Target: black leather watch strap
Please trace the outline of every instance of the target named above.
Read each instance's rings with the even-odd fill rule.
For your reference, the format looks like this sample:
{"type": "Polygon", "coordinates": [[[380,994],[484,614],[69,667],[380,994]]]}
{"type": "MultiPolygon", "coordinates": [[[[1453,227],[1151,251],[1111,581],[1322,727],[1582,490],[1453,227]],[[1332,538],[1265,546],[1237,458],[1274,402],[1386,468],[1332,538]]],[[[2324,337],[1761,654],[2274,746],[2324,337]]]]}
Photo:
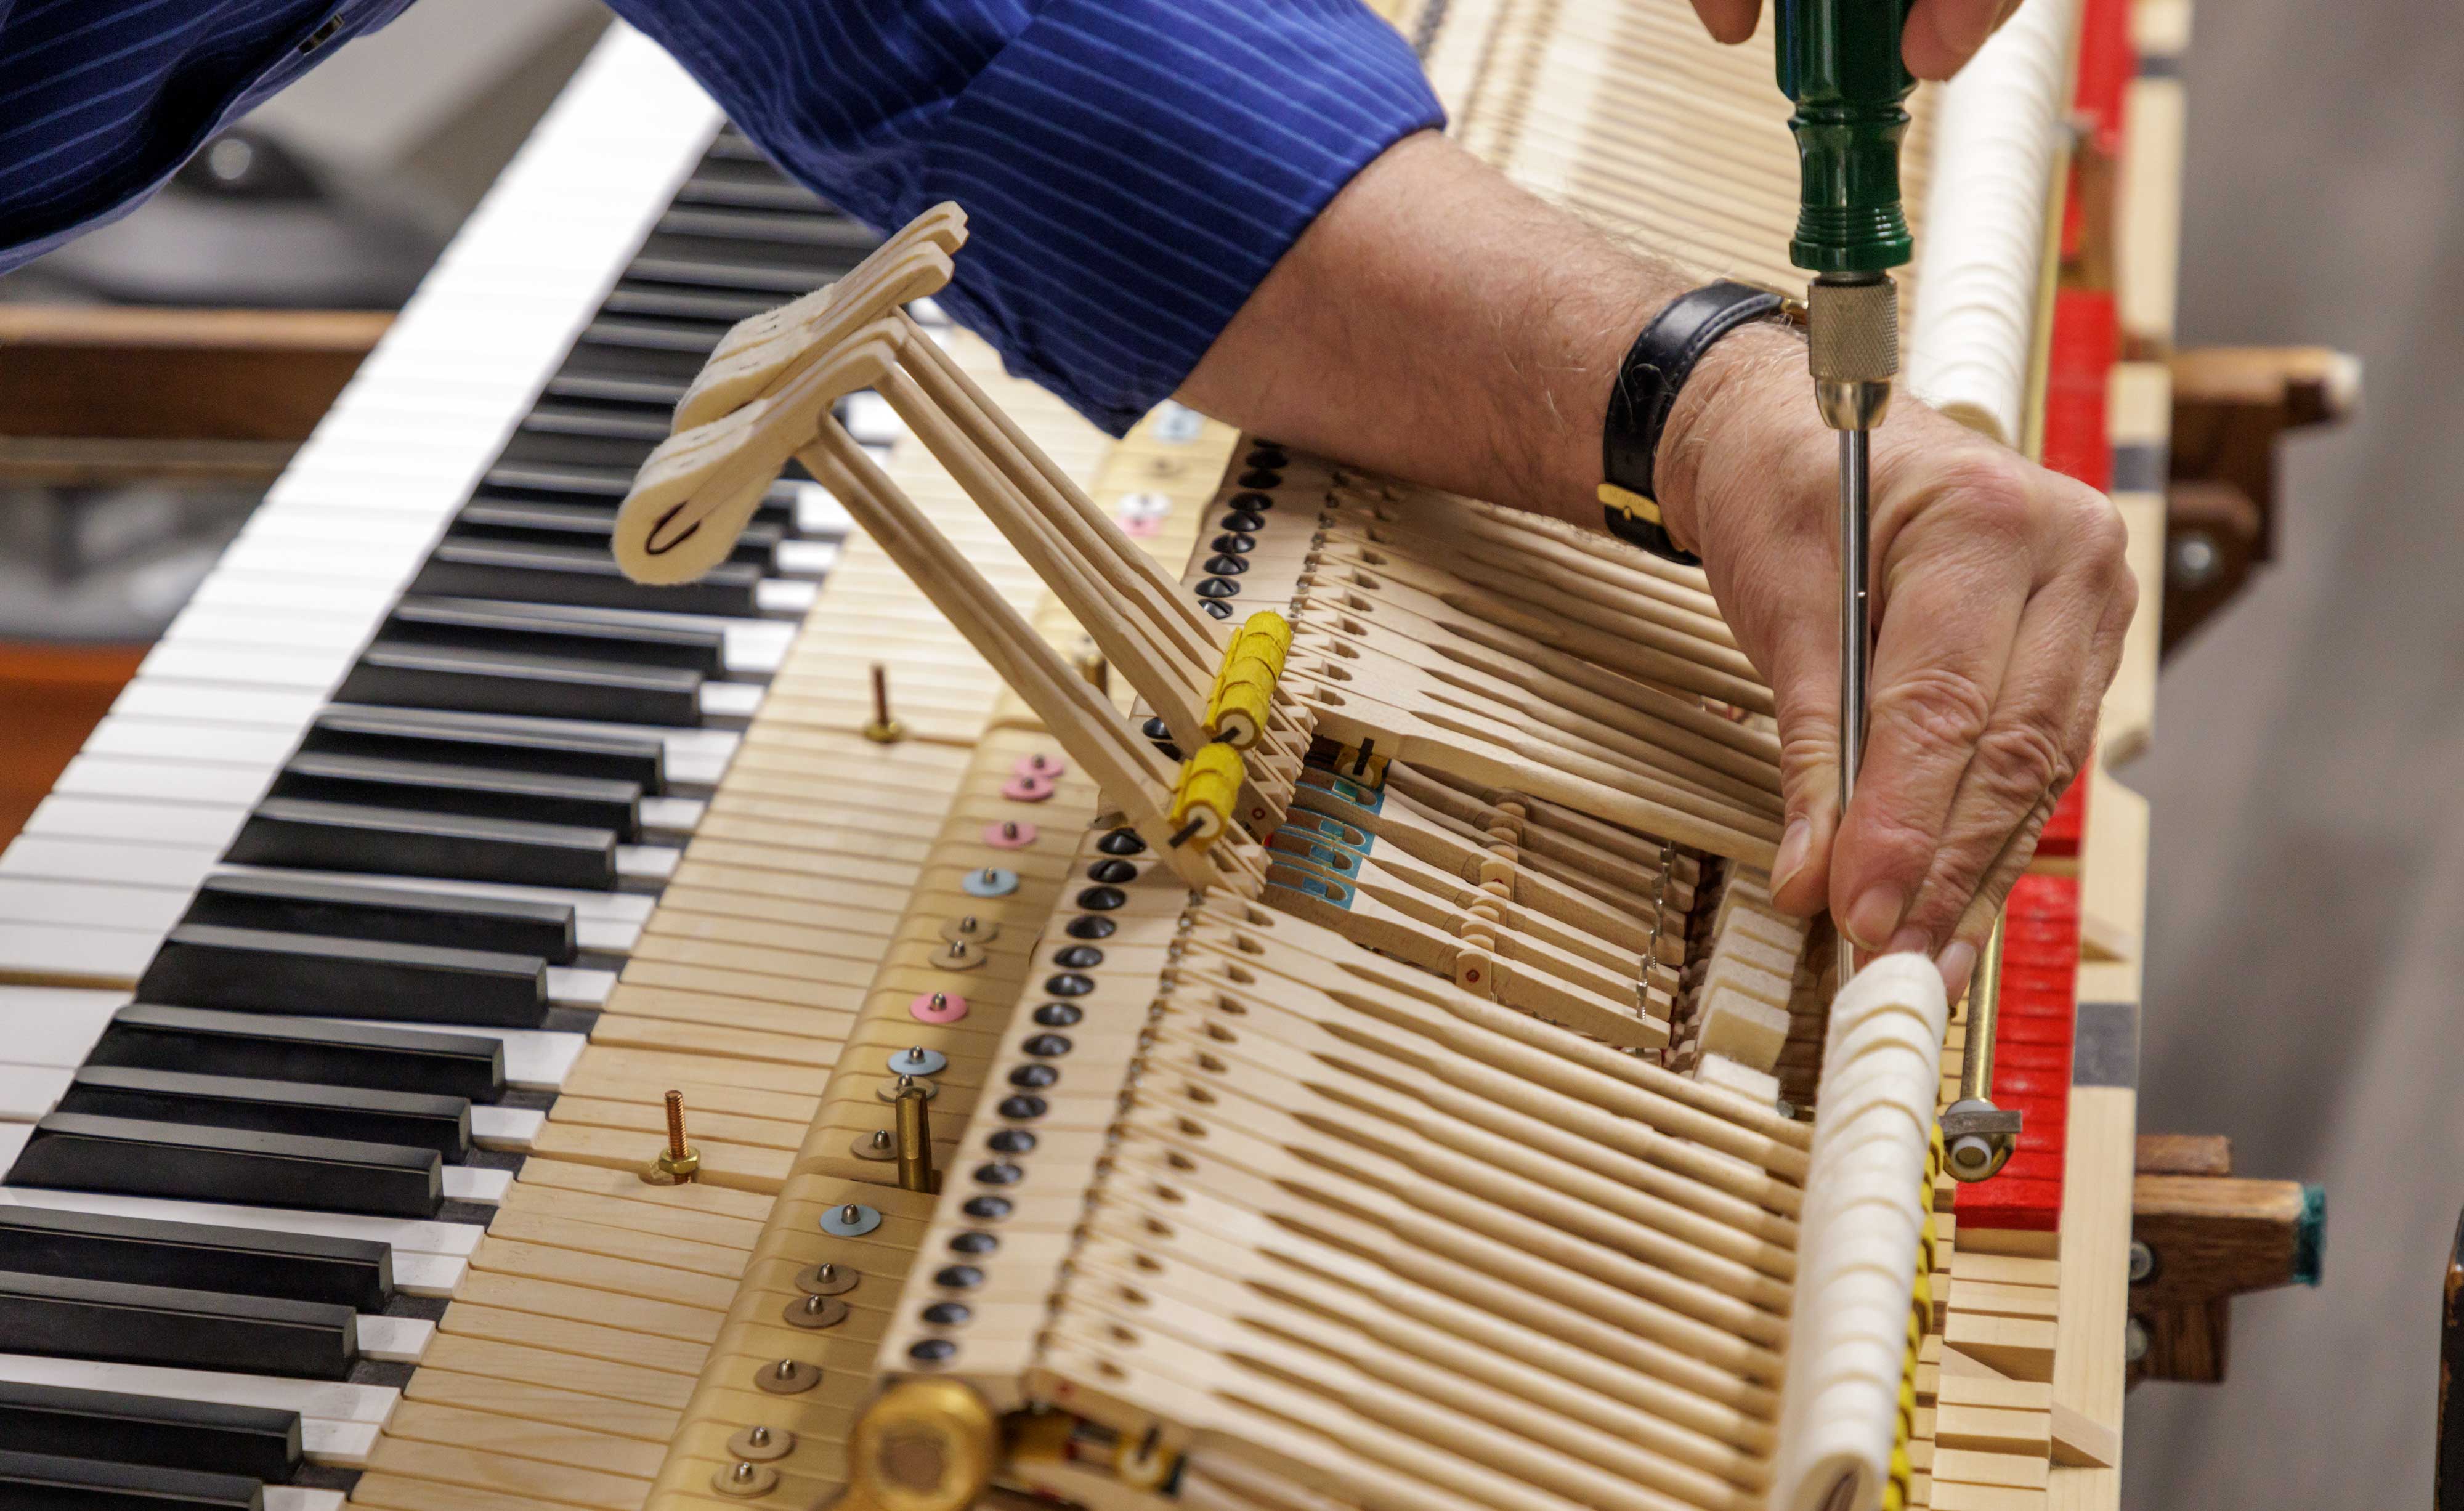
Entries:
{"type": "Polygon", "coordinates": [[[1664,306],[1644,328],[1624,358],[1612,389],[1603,430],[1603,482],[1598,492],[1608,532],[1663,558],[1690,564],[1700,559],[1677,547],[1661,520],[1655,482],[1656,462],[1663,428],[1677,397],[1702,356],[1722,337],[1742,324],[1781,314],[1785,302],[1779,295],[1741,283],[1721,280],[1688,292],[1664,306]]]}

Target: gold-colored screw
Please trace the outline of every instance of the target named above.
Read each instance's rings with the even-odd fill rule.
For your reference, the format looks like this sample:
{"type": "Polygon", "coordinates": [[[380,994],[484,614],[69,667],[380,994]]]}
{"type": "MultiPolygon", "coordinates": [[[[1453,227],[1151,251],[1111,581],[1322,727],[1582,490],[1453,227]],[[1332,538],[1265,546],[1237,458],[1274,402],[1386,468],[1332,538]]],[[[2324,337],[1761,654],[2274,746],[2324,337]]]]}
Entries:
{"type": "Polygon", "coordinates": [[[893,743],[903,738],[906,732],[901,724],[891,715],[886,667],[876,662],[870,668],[870,678],[873,716],[862,731],[865,737],[876,743],[893,743]]]}
{"type": "Polygon", "coordinates": [[[698,1152],[687,1143],[681,1091],[671,1089],[664,1094],[668,1145],[643,1172],[644,1180],[655,1184],[683,1184],[695,1182],[701,1161],[698,1152]]]}

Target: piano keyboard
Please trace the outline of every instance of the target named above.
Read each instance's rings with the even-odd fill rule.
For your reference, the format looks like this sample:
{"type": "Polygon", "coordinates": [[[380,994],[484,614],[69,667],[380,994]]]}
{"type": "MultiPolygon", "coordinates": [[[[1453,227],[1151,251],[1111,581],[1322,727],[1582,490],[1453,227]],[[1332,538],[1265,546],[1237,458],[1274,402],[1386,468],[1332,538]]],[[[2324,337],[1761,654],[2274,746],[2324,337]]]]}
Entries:
{"type": "MultiPolygon", "coordinates": [[[[713,869],[814,837],[764,810],[842,772],[745,734],[759,714],[846,731],[843,668],[793,666],[796,628],[838,558],[845,517],[812,486],[781,485],[714,591],[648,594],[612,572],[604,542],[613,508],[688,379],[727,324],[853,265],[874,239],[770,169],[662,54],[623,31],[599,49],[0,863],[0,1483],[114,1487],[177,1505],[252,1504],[327,1511],[392,1423],[408,1443],[596,1350],[601,1418],[633,1428],[699,1365],[696,1317],[733,1289],[725,1262],[693,1285],[604,1288],[646,1257],[726,1255],[756,1232],[767,1199],[721,1185],[775,1186],[772,1127],[802,1134],[828,1055],[773,1055],[784,1036],[698,1009],[724,950],[653,909],[663,892],[688,902],[713,869]],[[652,1189],[634,1175],[670,1084],[709,1113],[712,1185],[652,1189]],[[633,1258],[577,1265],[577,1229],[633,1258]],[[744,796],[715,787],[747,743],[744,796]]],[[[943,761],[854,741],[887,825],[849,824],[837,867],[863,886],[904,889],[897,823],[935,807],[943,761]]],[[[848,419],[882,448],[895,436],[861,400],[848,419]]],[[[790,866],[769,896],[796,920],[790,866]]]]}

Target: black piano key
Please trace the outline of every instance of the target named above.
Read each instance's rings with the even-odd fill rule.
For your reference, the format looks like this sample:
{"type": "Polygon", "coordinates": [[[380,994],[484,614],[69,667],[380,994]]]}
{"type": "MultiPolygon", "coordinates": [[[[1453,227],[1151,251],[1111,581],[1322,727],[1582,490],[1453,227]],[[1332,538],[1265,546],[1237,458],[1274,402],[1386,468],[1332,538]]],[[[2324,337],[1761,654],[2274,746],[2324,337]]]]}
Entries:
{"type": "Polygon", "coordinates": [[[673,203],[680,206],[711,206],[814,213],[832,213],[829,206],[812,191],[786,179],[767,164],[747,164],[723,160],[705,160],[678,191],[673,203]]]}
{"type": "Polygon", "coordinates": [[[575,547],[552,547],[448,538],[435,549],[412,584],[413,592],[449,596],[508,599],[740,618],[758,617],[757,588],[763,575],[759,568],[738,562],[721,563],[696,582],[669,585],[643,585],[627,580],[608,553],[575,547]]]}
{"type": "Polygon", "coordinates": [[[292,1207],[426,1219],[435,1217],[442,1202],[442,1162],[433,1150],[196,1126],[55,1112],[38,1122],[8,1177],[9,1184],[260,1206],[292,1207]]]}
{"type": "MultiPolygon", "coordinates": [[[[654,447],[671,433],[670,416],[651,406],[568,401],[561,403],[543,402],[535,405],[519,424],[523,432],[584,436],[629,441],[654,447]]],[[[712,325],[713,346],[724,330],[712,325]]]]}
{"type": "Polygon", "coordinates": [[[501,1040],[491,1037],[345,1024],[309,1022],[261,1016],[137,1002],[117,1011],[86,1063],[185,1071],[421,1092],[492,1103],[501,1099],[506,1089],[501,1040]]]}
{"type": "Polygon", "coordinates": [[[379,633],[391,641],[481,648],[495,648],[642,665],[676,667],[715,677],[726,673],[726,632],[686,622],[658,623],[622,612],[560,605],[513,604],[472,600],[412,599],[397,603],[379,633]]]}
{"type": "Polygon", "coordinates": [[[317,715],[301,741],[301,750],[552,773],[635,782],[649,796],[665,794],[665,754],[657,736],[578,731],[559,721],[437,711],[341,707],[325,709],[317,715]]]}
{"type": "Polygon", "coordinates": [[[347,1307],[173,1287],[139,1285],[69,1277],[0,1273],[0,1334],[20,1353],[322,1379],[344,1378],[356,1357],[356,1314],[347,1307]]]}
{"type": "Polygon", "coordinates": [[[380,1313],[393,1298],[393,1250],[367,1238],[330,1238],[314,1233],[271,1233],[253,1228],[228,1228],[34,1207],[0,1207],[0,1268],[27,1275],[81,1275],[89,1280],[124,1281],[132,1285],[181,1285],[199,1291],[227,1291],[236,1296],[268,1296],[380,1313]]]}
{"type": "MultiPolygon", "coordinates": [[[[636,470],[629,468],[595,468],[499,463],[490,469],[473,501],[557,502],[589,504],[613,511],[630,492],[636,470]]],[[[756,511],[756,519],[792,517],[797,495],[793,484],[780,483],[768,490],[756,511]]],[[[680,379],[666,379],[684,383],[699,372],[697,363],[680,379]]],[[[604,370],[596,362],[586,370],[604,370]]],[[[583,355],[577,352],[575,365],[583,355]]]]}
{"type": "MultiPolygon", "coordinates": [[[[602,312],[614,317],[638,316],[707,320],[729,326],[777,306],[780,300],[757,295],[719,289],[699,289],[670,283],[654,284],[621,281],[603,303],[602,312]]],[[[609,394],[601,397],[656,404],[659,400],[649,395],[609,394]]],[[[674,398],[665,401],[671,408],[674,398]]]]}
{"type": "Polygon", "coordinates": [[[183,924],[170,931],[139,983],[137,995],[144,1002],[231,1011],[524,1028],[539,1028],[548,1008],[545,963],[536,956],[261,930],[183,924]]]}
{"type": "Polygon", "coordinates": [[[498,457],[501,463],[637,469],[655,447],[656,441],[578,433],[565,429],[524,426],[509,441],[498,457]]]}
{"type": "Polygon", "coordinates": [[[261,1511],[264,1501],[262,1483],[253,1478],[209,1473],[183,1468],[111,1462],[47,1454],[0,1451],[0,1503],[19,1511],[261,1511]]]}
{"type": "Polygon", "coordinates": [[[81,1065],[55,1107],[56,1111],[158,1122],[175,1123],[432,1149],[445,1160],[462,1160],[470,1151],[470,1104],[463,1099],[384,1090],[126,1067],[81,1065]]]}
{"type": "MultiPolygon", "coordinates": [[[[488,500],[468,505],[451,522],[453,537],[507,540],[542,544],[573,544],[595,550],[608,549],[614,531],[615,511],[583,505],[488,500]]],[[[758,520],[748,524],[728,559],[761,565],[769,564],[787,531],[781,522],[758,520]]]]}
{"type": "Polygon", "coordinates": [[[380,640],[366,647],[335,694],[341,701],[682,728],[699,725],[701,674],[682,668],[380,640]]]}
{"type": "Polygon", "coordinates": [[[641,788],[631,782],[351,756],[304,753],[293,756],[276,776],[269,792],[274,797],[609,828],[627,843],[639,839],[641,788]]]}
{"type": "Polygon", "coordinates": [[[567,904],[380,887],[300,877],[227,873],[207,878],[181,921],[187,923],[420,944],[448,949],[479,950],[536,956],[554,965],[571,965],[578,953],[575,909],[567,904]]]}
{"type": "Polygon", "coordinates": [[[303,1462],[300,1413],[265,1408],[0,1381],[0,1452],[45,1454],[122,1465],[146,1465],[277,1482],[289,1479],[303,1462]]]}
{"type": "MultiPolygon", "coordinates": [[[[683,398],[689,383],[673,379],[596,372],[587,362],[578,365],[570,364],[551,377],[543,392],[550,397],[599,400],[671,406],[683,398]]],[[[765,308],[774,301],[749,297],[742,302],[754,309],[765,308]]]]}
{"type": "Polygon", "coordinates": [[[651,244],[662,238],[706,239],[746,261],[765,261],[780,254],[812,259],[816,266],[848,270],[881,243],[880,235],[860,222],[836,214],[785,213],[713,207],[671,208],[654,226],[651,244]]]}
{"type": "Polygon", "coordinates": [[[612,830],[418,812],[286,799],[267,799],[251,814],[225,858],[234,864],[314,869],[341,869],[545,887],[611,889],[617,885],[616,836],[612,830]]]}

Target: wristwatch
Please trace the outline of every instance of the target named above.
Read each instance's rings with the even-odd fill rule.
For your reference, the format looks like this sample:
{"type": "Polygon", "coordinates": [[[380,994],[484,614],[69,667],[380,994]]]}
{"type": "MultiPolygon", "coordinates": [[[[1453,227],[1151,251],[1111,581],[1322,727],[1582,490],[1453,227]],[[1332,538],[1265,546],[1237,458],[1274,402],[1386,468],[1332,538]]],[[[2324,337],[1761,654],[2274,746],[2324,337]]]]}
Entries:
{"type": "Polygon", "coordinates": [[[1699,564],[1699,558],[1676,546],[1662,520],[1653,476],[1663,428],[1681,390],[1703,355],[1725,335],[1751,321],[1793,318],[1790,300],[1776,292],[1725,279],[1692,290],[1665,305],[1643,329],[1623,359],[1609,399],[1603,432],[1603,481],[1597,491],[1607,532],[1657,556],[1684,564],[1699,564]]]}

